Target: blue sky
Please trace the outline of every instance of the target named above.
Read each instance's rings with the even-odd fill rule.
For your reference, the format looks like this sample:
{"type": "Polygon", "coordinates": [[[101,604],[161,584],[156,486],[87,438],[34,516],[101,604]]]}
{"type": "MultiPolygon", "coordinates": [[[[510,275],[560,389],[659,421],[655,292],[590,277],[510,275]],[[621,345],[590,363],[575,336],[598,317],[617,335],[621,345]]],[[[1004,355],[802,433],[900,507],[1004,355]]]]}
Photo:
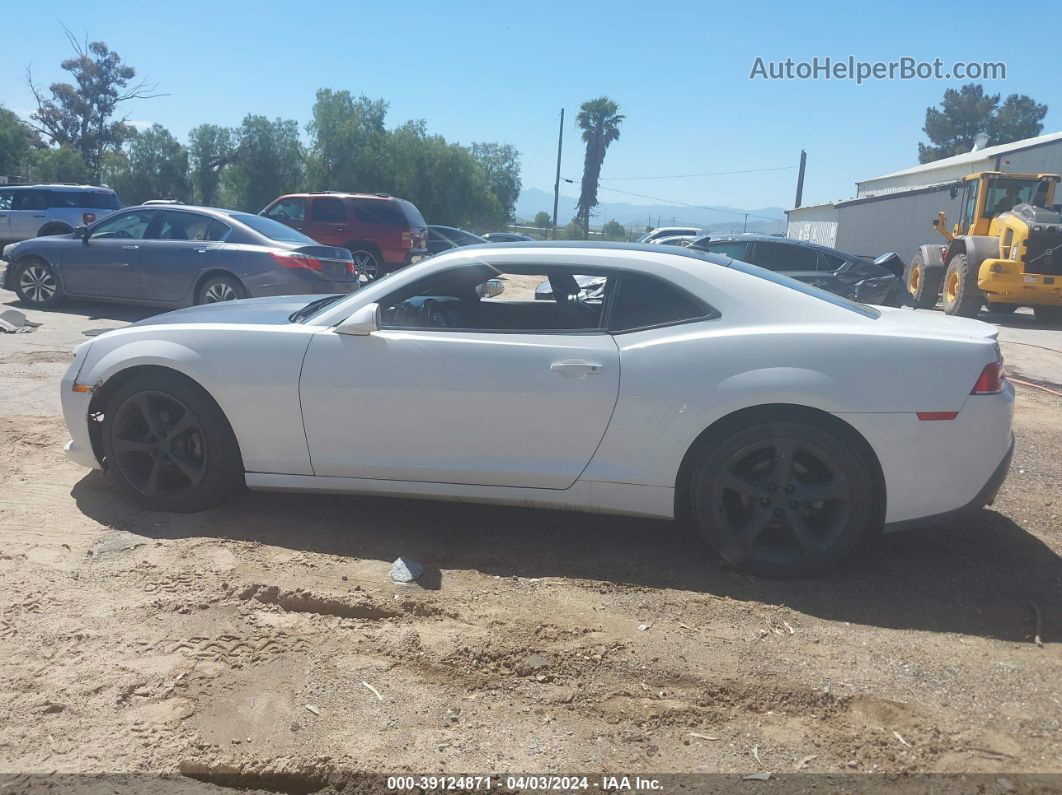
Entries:
{"type": "MultiPolygon", "coordinates": [[[[63,77],[57,64],[70,52],[59,22],[92,39],[102,39],[168,96],[127,105],[131,120],[161,123],[183,140],[190,128],[203,121],[236,126],[248,112],[308,121],[316,88],[345,89],[390,101],[389,124],[423,117],[432,131],[461,142],[494,141],[512,143],[522,152],[525,186],[552,190],[559,109],[568,113],[562,175],[579,179],[583,150],[571,123],[581,101],[607,93],[627,116],[620,140],[608,151],[601,186],[686,203],[744,207],[791,206],[796,169],[685,179],[628,180],[619,178],[795,167],[802,147],[809,153],[804,203],[852,195],[854,181],[916,164],[925,108],[963,80],[855,81],[768,81],[748,79],[755,58],[809,60],[814,56],[884,62],[910,55],[926,60],[1006,62],[1007,80],[984,81],[991,93],[1025,93],[1050,106],[1044,132],[1062,130],[1061,52],[1052,33],[1043,46],[986,27],[999,12],[998,3],[963,2],[949,20],[925,3],[894,2],[876,9],[856,3],[610,3],[344,2],[120,2],[92,3],[53,0],[47,4],[11,3],[5,9],[5,44],[0,76],[0,103],[23,114],[34,107],[23,74],[30,64],[38,84],[63,77]]],[[[1059,29],[1062,13],[1048,3],[1020,24],[1037,23],[1029,31],[1059,29]]],[[[602,189],[601,201],[654,202],[602,189]]]]}

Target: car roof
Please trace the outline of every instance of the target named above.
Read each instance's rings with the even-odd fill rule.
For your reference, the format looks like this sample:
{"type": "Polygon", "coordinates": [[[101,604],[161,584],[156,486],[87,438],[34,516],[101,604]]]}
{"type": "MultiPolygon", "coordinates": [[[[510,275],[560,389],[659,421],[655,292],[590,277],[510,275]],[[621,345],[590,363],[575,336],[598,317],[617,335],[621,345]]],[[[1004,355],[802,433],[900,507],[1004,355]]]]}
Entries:
{"type": "Polygon", "coordinates": [[[290,198],[334,197],[339,198],[360,198],[382,200],[397,200],[400,198],[388,194],[380,193],[370,193],[339,191],[317,191],[315,192],[301,192],[285,194],[277,197],[274,201],[281,199],[290,198]]]}
{"type": "Polygon", "coordinates": [[[73,184],[55,183],[43,183],[41,184],[15,185],[0,185],[0,188],[20,190],[29,189],[61,190],[77,192],[87,192],[114,193],[114,189],[104,186],[97,186],[73,184]]]}

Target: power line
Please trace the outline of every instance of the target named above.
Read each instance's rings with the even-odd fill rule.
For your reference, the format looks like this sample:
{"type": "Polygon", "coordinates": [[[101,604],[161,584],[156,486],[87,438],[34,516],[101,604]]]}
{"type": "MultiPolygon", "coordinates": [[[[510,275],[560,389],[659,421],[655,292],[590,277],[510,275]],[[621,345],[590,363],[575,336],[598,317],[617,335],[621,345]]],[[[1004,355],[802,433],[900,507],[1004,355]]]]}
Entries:
{"type": "Polygon", "coordinates": [[[647,180],[670,179],[745,174],[789,170],[795,170],[798,166],[789,166],[787,167],[765,168],[731,171],[668,175],[658,176],[616,177],[601,178],[602,181],[631,180],[647,180]]]}
{"type": "MultiPolygon", "coordinates": [[[[742,210],[737,210],[730,208],[716,207],[686,203],[675,200],[641,194],[617,189],[605,186],[599,186],[600,189],[608,190],[630,196],[693,208],[702,209],[719,212],[774,221],[784,221],[785,219],[760,215],[742,210]]],[[[574,184],[574,180],[565,178],[566,183],[574,184]]]]}

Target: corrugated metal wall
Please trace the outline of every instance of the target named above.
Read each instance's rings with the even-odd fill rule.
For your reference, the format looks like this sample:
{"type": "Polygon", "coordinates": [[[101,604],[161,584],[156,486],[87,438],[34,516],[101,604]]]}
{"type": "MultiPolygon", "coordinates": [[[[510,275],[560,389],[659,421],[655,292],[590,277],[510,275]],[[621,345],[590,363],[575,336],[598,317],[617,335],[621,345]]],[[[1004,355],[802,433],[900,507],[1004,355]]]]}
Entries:
{"type": "Polygon", "coordinates": [[[944,238],[931,225],[939,210],[946,210],[949,225],[957,221],[961,202],[961,194],[952,200],[949,186],[941,186],[935,189],[915,193],[897,194],[877,200],[857,201],[838,205],[838,232],[835,247],[843,251],[872,258],[886,252],[896,252],[907,263],[921,244],[943,242],[944,238]]]}
{"type": "Polygon", "coordinates": [[[1013,172],[1062,174],[1062,141],[1060,141],[1031,149],[1003,155],[1000,170],[1013,172]]]}
{"type": "Polygon", "coordinates": [[[790,210],[788,214],[787,233],[788,238],[810,242],[836,248],[837,224],[838,214],[836,208],[832,205],[816,205],[790,210]]]}

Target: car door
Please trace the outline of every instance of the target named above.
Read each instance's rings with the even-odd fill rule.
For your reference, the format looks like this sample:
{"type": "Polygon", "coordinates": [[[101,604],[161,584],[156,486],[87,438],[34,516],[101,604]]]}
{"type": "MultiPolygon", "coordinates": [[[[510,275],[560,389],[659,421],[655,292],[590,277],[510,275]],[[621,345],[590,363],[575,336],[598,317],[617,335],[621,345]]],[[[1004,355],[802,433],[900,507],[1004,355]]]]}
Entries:
{"type": "Polygon", "coordinates": [[[23,240],[37,237],[39,231],[46,222],[46,212],[48,201],[45,191],[36,189],[21,189],[14,192],[12,208],[9,217],[10,238],[17,240],[23,240]]]}
{"type": "Polygon", "coordinates": [[[87,238],[66,251],[62,265],[61,274],[65,290],[74,295],[90,297],[132,299],[141,298],[139,269],[144,239],[152,222],[159,212],[151,209],[133,209],[113,214],[89,227],[87,238]]]}
{"type": "Polygon", "coordinates": [[[139,269],[141,296],[144,300],[172,303],[190,301],[192,290],[199,276],[213,264],[222,239],[229,230],[228,226],[210,216],[192,211],[168,209],[160,212],[160,220],[150,231],[150,238],[143,241],[139,269]]]}
{"type": "Polygon", "coordinates": [[[351,240],[347,225],[346,209],[343,200],[337,197],[329,196],[322,197],[318,196],[310,199],[308,221],[303,232],[316,241],[326,245],[337,246],[342,246],[351,240]]]}
{"type": "Polygon", "coordinates": [[[382,328],[362,337],[324,329],[312,338],[304,363],[300,391],[307,440],[315,475],[325,476],[556,489],[569,488],[592,458],[608,424],[618,395],[619,363],[616,342],[592,319],[595,309],[534,299],[534,287],[549,276],[542,271],[500,275],[483,265],[466,265],[446,271],[447,278],[475,280],[478,291],[493,277],[508,286],[513,305],[507,309],[501,296],[470,300],[479,316],[494,318],[494,328],[471,328],[480,324],[453,295],[456,291],[433,284],[437,271],[380,299],[382,328]],[[420,309],[434,301],[432,311],[448,315],[447,326],[429,325],[420,309]],[[576,312],[562,323],[555,320],[568,311],[576,312]],[[469,275],[459,268],[480,268],[469,275]],[[551,325],[569,325],[573,328],[547,328],[551,325]]]}
{"type": "Polygon", "coordinates": [[[0,240],[8,240],[13,239],[10,233],[10,221],[14,192],[12,189],[6,189],[0,188],[0,240]]]}

